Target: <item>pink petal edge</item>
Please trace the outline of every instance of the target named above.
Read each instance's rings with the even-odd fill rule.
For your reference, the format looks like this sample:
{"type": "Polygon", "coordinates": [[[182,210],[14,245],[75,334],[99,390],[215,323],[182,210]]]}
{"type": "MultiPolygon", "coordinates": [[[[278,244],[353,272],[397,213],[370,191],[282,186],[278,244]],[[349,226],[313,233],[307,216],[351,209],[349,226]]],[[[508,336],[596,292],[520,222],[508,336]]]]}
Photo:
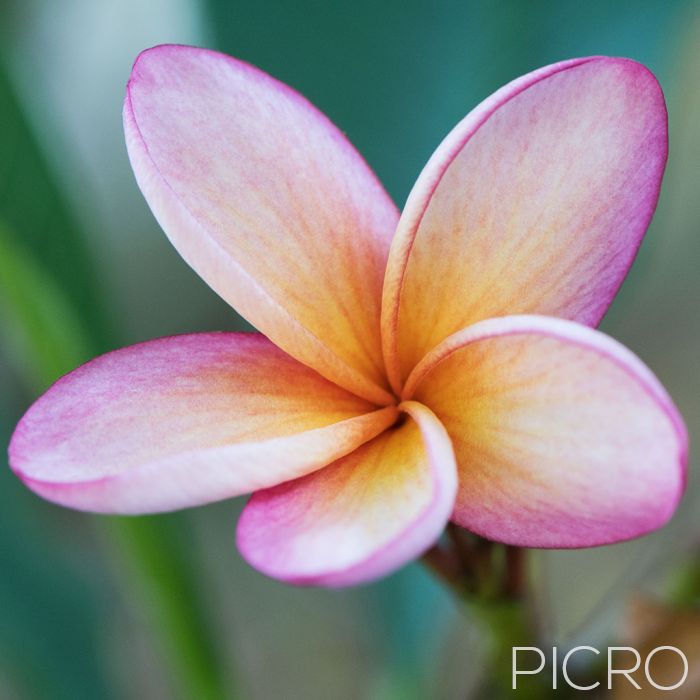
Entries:
{"type": "MultiPolygon", "coordinates": [[[[422,395],[421,388],[434,370],[455,354],[473,344],[490,339],[527,335],[547,337],[596,353],[617,367],[642,388],[644,392],[657,406],[669,422],[676,437],[677,444],[675,488],[661,512],[651,514],[635,533],[611,538],[588,539],[578,530],[567,540],[543,530],[536,537],[519,535],[517,521],[508,527],[506,536],[499,534],[499,526],[490,514],[482,525],[470,518],[469,522],[462,522],[457,509],[456,522],[482,536],[517,546],[567,549],[607,545],[644,535],[663,526],[671,518],[679,503],[687,485],[688,443],[687,430],[681,415],[661,383],[639,358],[618,342],[600,332],[568,320],[532,315],[523,315],[483,320],[452,335],[425,357],[413,371],[406,383],[403,396],[404,400],[417,396],[418,400],[429,401],[429,397],[422,395]]],[[[439,417],[440,409],[435,407],[439,417]]]]}
{"type": "MultiPolygon", "coordinates": [[[[295,308],[289,307],[291,294],[273,295],[261,280],[252,275],[230,251],[230,242],[224,245],[220,236],[213,235],[183,200],[155,161],[136,118],[133,91],[139,80],[137,76],[138,67],[144,60],[171,54],[189,54],[224,63],[230,71],[268,90],[270,99],[276,93],[296,109],[315,120],[321,132],[333,142],[346,162],[356,165],[342,174],[344,179],[361,183],[355,185],[373,205],[372,214],[360,213],[365,219],[352,225],[356,232],[362,227],[386,237],[386,247],[380,235],[365,244],[373,253],[365,255],[366,260],[382,256],[381,275],[383,271],[390,238],[398,215],[395,207],[366,163],[337,128],[299,93],[253,66],[216,51],[180,45],[160,45],[144,51],[136,59],[125,97],[123,116],[128,152],[138,183],[157,219],[181,255],[223,299],[285,351],[331,380],[379,405],[390,405],[394,398],[373,379],[356,367],[335,347],[295,316],[295,308]]],[[[308,303],[319,297],[316,290],[302,296],[308,303]]],[[[333,204],[327,196],[323,202],[329,209],[333,204]]],[[[280,273],[278,282],[285,278],[280,273]]],[[[365,270],[368,284],[369,271],[365,270]]]]}
{"type": "MultiPolygon", "coordinates": [[[[378,546],[375,551],[368,550],[360,560],[340,565],[329,564],[329,559],[338,558],[344,547],[342,529],[336,533],[332,543],[325,543],[329,547],[326,558],[315,555],[313,561],[303,558],[290,564],[278,558],[281,542],[278,538],[293,537],[288,526],[276,533],[275,499],[294,499],[296,489],[315,488],[313,481],[307,484],[302,480],[254,494],[242,514],[237,527],[236,538],[238,549],[249,564],[268,576],[296,585],[314,585],[330,587],[343,587],[371,581],[384,576],[420,555],[438,539],[452,511],[457,484],[455,464],[449,438],[440,422],[428,408],[416,402],[409,401],[401,404],[400,409],[408,415],[418,424],[430,466],[433,492],[428,503],[414,520],[406,524],[400,532],[378,546]],[[270,527],[271,533],[261,532],[270,527]]],[[[339,467],[338,462],[316,473],[323,479],[326,471],[339,467]]],[[[348,514],[349,518],[363,517],[361,513],[348,514]]],[[[375,439],[385,440],[386,434],[375,439]]],[[[371,442],[364,449],[371,449],[371,442]]]]}
{"type": "Polygon", "coordinates": [[[28,487],[46,499],[68,507],[97,512],[133,514],[174,510],[228,498],[298,477],[340,458],[396,421],[396,407],[379,409],[339,388],[289,357],[258,333],[206,333],[163,338],[120,349],[94,359],[58,380],[27,412],[14,431],[9,448],[10,467],[28,487]]]}
{"type": "MultiPolygon", "coordinates": [[[[389,380],[393,390],[400,394],[402,381],[397,346],[400,303],[407,267],[417,232],[433,195],[448,168],[474,134],[480,129],[499,108],[527,89],[550,76],[595,61],[612,62],[624,62],[649,75],[655,81],[654,77],[646,67],[630,59],[604,56],[592,56],[567,60],[543,67],[516,79],[502,87],[482,102],[454,127],[431,156],[408,196],[392,244],[384,283],[381,318],[383,351],[389,380]]],[[[634,254],[638,250],[656,207],[661,185],[661,180],[668,153],[667,141],[661,164],[657,188],[647,196],[651,204],[634,244],[634,254]]],[[[588,319],[573,319],[594,326],[598,324],[624,280],[625,274],[619,280],[613,293],[595,316],[588,319]]],[[[632,254],[627,270],[634,260],[632,254]]]]}

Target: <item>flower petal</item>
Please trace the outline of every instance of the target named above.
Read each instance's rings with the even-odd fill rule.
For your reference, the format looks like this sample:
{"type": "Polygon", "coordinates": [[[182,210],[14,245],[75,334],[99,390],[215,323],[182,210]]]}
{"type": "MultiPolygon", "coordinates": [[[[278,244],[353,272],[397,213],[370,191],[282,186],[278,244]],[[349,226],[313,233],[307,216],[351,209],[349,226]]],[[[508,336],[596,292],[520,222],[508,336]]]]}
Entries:
{"type": "Polygon", "coordinates": [[[654,210],[667,155],[667,121],[663,95],[653,75],[641,65],[626,59],[595,57],[568,61],[543,68],[508,84],[485,101],[456,126],[433,155],[411,192],[392,245],[384,290],[382,325],[386,364],[395,390],[424,354],[449,335],[483,318],[511,314],[536,313],[563,317],[596,326],[612,300],[633,259],[654,210]]]}
{"type": "Polygon", "coordinates": [[[10,465],[29,487],[47,499],[73,508],[114,513],[138,513],[171,510],[235,496],[303,475],[337,459],[378,434],[396,420],[396,408],[375,410],[374,406],[325,380],[317,373],[292,359],[259,334],[211,333],[161,338],[100,356],[61,379],[28,410],[15,431],[10,446],[10,465]]]}
{"type": "Polygon", "coordinates": [[[179,252],[212,288],[277,345],[329,379],[377,403],[388,404],[393,398],[386,392],[379,329],[381,291],[388,250],[398,217],[395,207],[361,157],[338,130],[300,95],[257,69],[217,52],[182,46],[159,46],[142,53],[134,65],[123,110],[127,145],[135,176],[154,214],[179,252]]]}
{"type": "Polygon", "coordinates": [[[460,481],[453,521],[485,537],[515,545],[543,547],[579,547],[606,544],[637,537],[664,525],[672,515],[684,490],[686,478],[687,438],[683,421],[666,392],[648,368],[627,349],[601,333],[569,321],[535,316],[519,316],[485,320],[448,338],[418,365],[406,384],[406,395],[428,404],[443,423],[452,439],[458,464],[460,481]]]}
{"type": "Polygon", "coordinates": [[[237,540],[240,551],[251,565],[270,576],[293,583],[344,586],[380,577],[419,555],[438,538],[452,511],[456,486],[454,456],[445,430],[429,409],[414,402],[407,402],[401,406],[412,418],[399,427],[386,432],[342,459],[311,475],[253,495],[243,512],[238,525],[237,540]]]}

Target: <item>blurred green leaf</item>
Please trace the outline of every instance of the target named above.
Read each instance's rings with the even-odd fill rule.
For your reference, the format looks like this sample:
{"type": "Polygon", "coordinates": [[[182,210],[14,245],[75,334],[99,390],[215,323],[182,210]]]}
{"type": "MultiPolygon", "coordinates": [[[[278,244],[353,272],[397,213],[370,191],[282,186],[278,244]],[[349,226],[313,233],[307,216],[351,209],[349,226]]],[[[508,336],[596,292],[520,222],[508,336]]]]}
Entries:
{"type": "Polygon", "coordinates": [[[40,269],[28,252],[21,247],[11,234],[9,228],[0,221],[0,319],[8,346],[33,388],[38,391],[44,389],[54,380],[91,357],[90,343],[78,319],[59,288],[46,272],[40,269]]]}
{"type": "MultiPolygon", "coordinates": [[[[0,515],[0,567],[13,575],[0,577],[0,645],[21,687],[33,697],[72,700],[80,698],[110,697],[97,651],[100,626],[98,620],[98,596],[88,583],[66,567],[29,513],[34,499],[5,468],[2,474],[2,493],[0,515]]],[[[0,319],[3,329],[3,351],[12,355],[27,384],[38,391],[89,357],[89,342],[78,319],[60,289],[18,242],[4,223],[0,220],[0,319]]],[[[4,424],[2,432],[4,438],[9,425],[4,424]]]]}
{"type": "MultiPolygon", "coordinates": [[[[108,315],[100,308],[97,282],[78,229],[23,116],[5,73],[0,63],[0,150],[0,263],[0,319],[4,352],[11,356],[25,385],[36,393],[101,350],[115,346],[108,333],[108,315]]],[[[0,643],[25,689],[43,700],[109,697],[96,657],[100,651],[94,639],[100,623],[94,618],[95,597],[85,593],[87,577],[77,585],[75,573],[57,569],[44,573],[42,565],[54,560],[44,551],[50,539],[27,536],[22,527],[35,513],[51,506],[28,505],[32,498],[5,469],[1,478],[10,482],[0,499],[11,498],[26,508],[2,507],[3,532],[14,537],[0,537],[0,568],[14,571],[12,578],[0,583],[0,607],[20,614],[0,617],[0,643]],[[92,611],[91,615],[72,613],[74,602],[92,611]],[[76,599],[61,594],[65,589],[84,590],[76,599]],[[49,614],[37,614],[32,607],[40,603],[49,614]],[[72,625],[56,624],[65,615],[71,616],[72,625]],[[46,645],[46,640],[53,640],[58,650],[46,645]],[[68,648],[74,651],[73,658],[65,658],[68,648]],[[67,634],[77,649],[66,643],[67,634]],[[41,570],[34,578],[27,572],[41,570]]],[[[221,700],[228,697],[215,656],[215,647],[199,600],[196,577],[186,552],[185,514],[141,519],[109,519],[104,531],[119,560],[123,579],[148,617],[153,633],[169,663],[173,697],[221,700]]]]}
{"type": "Polygon", "coordinates": [[[185,518],[178,514],[131,518],[110,518],[106,524],[106,530],[124,567],[124,573],[134,588],[135,596],[146,615],[157,630],[169,667],[169,675],[172,679],[171,692],[183,700],[223,700],[234,697],[233,689],[227,688],[223,676],[232,677],[231,672],[222,673],[218,665],[218,656],[208,620],[202,605],[202,587],[198,583],[188,551],[187,523],[185,518]]]}
{"type": "MultiPolygon", "coordinates": [[[[88,583],[67,568],[31,514],[33,498],[5,468],[1,474],[0,520],[0,567],[13,575],[0,577],[0,647],[11,666],[7,670],[24,691],[33,697],[72,700],[80,698],[110,697],[100,665],[97,642],[100,626],[97,618],[98,598],[88,583]],[[79,667],[72,662],[75,657],[82,659],[79,667]]],[[[0,222],[0,313],[5,353],[11,354],[27,384],[39,390],[89,356],[88,341],[77,318],[58,287],[14,238],[7,226],[0,222]]],[[[5,422],[1,431],[4,438],[9,427],[5,422]]]]}
{"type": "MultiPolygon", "coordinates": [[[[174,680],[173,691],[185,698],[195,697],[202,700],[218,700],[229,696],[224,688],[217,668],[215,650],[198,597],[198,593],[189,559],[181,548],[186,539],[182,516],[172,515],[153,518],[113,518],[106,521],[106,532],[120,559],[120,569],[150,618],[166,657],[170,663],[170,674],[174,680]]],[[[0,307],[4,311],[3,325],[14,329],[14,343],[23,374],[31,385],[41,388],[89,357],[89,342],[77,316],[60,290],[36,261],[13,240],[7,228],[0,223],[0,307]]]]}
{"type": "Polygon", "coordinates": [[[78,310],[89,326],[91,334],[100,349],[106,347],[108,340],[108,323],[97,291],[96,274],[90,261],[80,229],[67,207],[21,108],[3,62],[0,60],[0,171],[0,216],[13,231],[24,247],[31,251],[37,262],[49,268],[71,305],[78,310]]]}
{"type": "MultiPolygon", "coordinates": [[[[123,576],[129,581],[159,634],[161,645],[171,665],[170,672],[184,698],[196,697],[200,700],[219,700],[227,696],[215,663],[215,651],[199,601],[188,558],[180,549],[185,537],[180,516],[160,516],[155,518],[114,518],[107,521],[106,532],[117,551],[123,576]]],[[[33,386],[41,388],[89,357],[89,342],[78,318],[61,292],[48,275],[12,238],[7,228],[0,223],[0,307],[4,311],[3,326],[14,328],[15,349],[24,375],[33,386]]]]}

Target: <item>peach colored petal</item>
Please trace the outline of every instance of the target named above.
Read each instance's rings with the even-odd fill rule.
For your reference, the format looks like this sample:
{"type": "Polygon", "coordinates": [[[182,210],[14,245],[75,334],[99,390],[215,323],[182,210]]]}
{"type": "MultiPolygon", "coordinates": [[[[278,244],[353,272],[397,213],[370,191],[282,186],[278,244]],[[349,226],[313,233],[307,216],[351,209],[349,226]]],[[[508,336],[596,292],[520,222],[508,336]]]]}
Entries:
{"type": "Polygon", "coordinates": [[[626,59],[595,57],[562,62],[528,74],[495,93],[458,124],[433,155],[411,192],[392,246],[384,290],[382,329],[387,367],[395,390],[422,356],[450,334],[481,319],[508,314],[535,313],[569,318],[590,325],[596,325],[612,300],[631,263],[654,210],[667,155],[667,121],[663,95],[654,77],[641,65],[626,59]]]}
{"type": "Polygon", "coordinates": [[[124,123],[129,154],[138,183],[160,224],[183,257],[212,288],[282,349],[329,379],[381,405],[393,400],[387,392],[379,333],[380,297],[388,250],[398,217],[395,207],[363,160],[340,132],[301,96],[256,68],[216,52],[184,46],[160,46],[141,53],[133,68],[124,107],[124,123]]]}
{"type": "Polygon", "coordinates": [[[112,352],[89,362],[58,381],[28,410],[16,429],[10,445],[10,465],[29,487],[49,500],[74,508],[113,513],[138,513],[171,510],[227,498],[300,476],[336,460],[379,433],[396,420],[396,408],[380,409],[333,384],[290,357],[259,334],[211,333],[158,339],[112,352]]]}
{"type": "Polygon", "coordinates": [[[401,408],[411,416],[402,426],[387,431],[347,456],[309,476],[254,494],[242,514],[237,531],[238,546],[250,564],[268,575],[293,583],[344,586],[377,578],[418,556],[439,537],[453,508],[456,483],[454,456],[445,430],[429,409],[414,402],[405,402],[401,408]]]}
{"type": "Polygon", "coordinates": [[[484,537],[521,546],[552,547],[580,547],[607,544],[643,535],[665,524],[672,515],[686,486],[687,436],[682,419],[658,380],[632,353],[607,336],[571,321],[535,316],[513,316],[482,321],[449,337],[418,365],[406,385],[405,394],[428,404],[446,427],[454,446],[459,472],[459,487],[453,520],[484,537]]]}

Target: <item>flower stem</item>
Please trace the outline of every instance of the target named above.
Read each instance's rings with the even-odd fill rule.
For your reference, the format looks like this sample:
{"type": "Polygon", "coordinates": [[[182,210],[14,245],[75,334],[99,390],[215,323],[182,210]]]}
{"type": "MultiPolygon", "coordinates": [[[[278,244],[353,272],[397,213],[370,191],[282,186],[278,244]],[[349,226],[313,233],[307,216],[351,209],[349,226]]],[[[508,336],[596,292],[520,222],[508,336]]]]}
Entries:
{"type": "MultiPolygon", "coordinates": [[[[451,524],[446,529],[444,541],[437,544],[423,556],[423,562],[452,590],[468,612],[485,629],[489,642],[489,668],[481,696],[494,700],[512,697],[512,648],[518,646],[535,646],[537,642],[528,598],[526,549],[491,543],[451,524]]],[[[540,700],[551,696],[551,690],[539,685],[535,679],[529,679],[528,686],[517,689],[518,697],[524,700],[540,700]]]]}
{"type": "Polygon", "coordinates": [[[683,565],[677,575],[672,588],[670,596],[670,603],[679,608],[697,608],[700,604],[700,556],[683,565]]]}

